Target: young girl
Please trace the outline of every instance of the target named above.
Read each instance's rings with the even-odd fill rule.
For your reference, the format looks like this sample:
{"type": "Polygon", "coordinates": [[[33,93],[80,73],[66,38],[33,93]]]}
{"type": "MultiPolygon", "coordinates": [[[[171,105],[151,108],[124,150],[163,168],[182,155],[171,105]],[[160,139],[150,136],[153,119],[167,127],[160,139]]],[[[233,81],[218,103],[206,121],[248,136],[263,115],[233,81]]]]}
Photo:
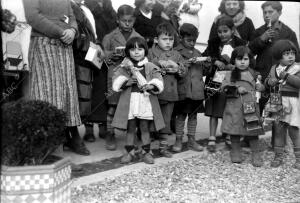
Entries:
{"type": "Polygon", "coordinates": [[[299,134],[300,118],[300,103],[299,99],[300,79],[300,64],[295,62],[296,55],[298,51],[296,47],[291,41],[287,40],[278,40],[273,46],[273,57],[280,62],[273,66],[268,76],[265,81],[266,89],[279,87],[280,92],[282,97],[282,106],[283,111],[279,120],[279,122],[274,122],[274,145],[275,157],[271,164],[272,167],[276,167],[280,166],[283,162],[283,157],[284,147],[287,131],[293,143],[294,147],[294,152],[296,160],[294,167],[300,170],[300,138],[299,134]]]}
{"type": "Polygon", "coordinates": [[[264,84],[256,84],[256,75],[252,68],[254,64],[254,59],[251,53],[249,48],[245,46],[240,46],[235,48],[232,54],[231,63],[235,65],[234,69],[227,74],[222,84],[222,88],[221,88],[224,93],[229,93],[225,91],[230,87],[236,90],[237,94],[234,96],[229,97],[229,94],[226,94],[227,98],[223,116],[223,121],[221,127],[221,131],[226,134],[230,135],[231,141],[231,147],[230,156],[233,163],[242,163],[241,149],[240,136],[249,136],[249,141],[252,153],[252,165],[258,167],[263,166],[263,161],[259,151],[259,140],[258,135],[263,132],[262,128],[259,130],[254,131],[250,131],[246,128],[245,121],[245,114],[244,110],[246,105],[252,104],[252,109],[255,110],[251,115],[259,119],[259,110],[257,104],[256,105],[255,91],[264,91],[264,84]]]}
{"type": "Polygon", "coordinates": [[[126,152],[120,161],[123,163],[127,163],[133,160],[134,145],[135,133],[138,122],[140,127],[144,153],[143,162],[153,165],[154,161],[152,154],[150,152],[150,135],[149,130],[152,129],[157,131],[165,127],[164,121],[162,116],[157,97],[156,95],[162,92],[164,88],[163,81],[159,68],[152,63],[148,62],[147,56],[148,52],[147,42],[143,38],[135,37],[129,40],[126,44],[125,52],[126,58],[116,70],[113,77],[113,83],[112,87],[114,91],[121,92],[120,98],[112,124],[112,126],[120,129],[127,130],[127,135],[125,148],[126,152]]]}
{"type": "MultiPolygon", "coordinates": [[[[223,70],[230,69],[229,61],[231,55],[230,50],[225,52],[225,48],[229,50],[236,47],[237,46],[246,45],[246,41],[243,40],[235,36],[234,33],[235,27],[232,18],[227,16],[223,16],[216,22],[218,37],[213,38],[208,41],[208,45],[207,49],[203,53],[204,56],[210,56],[212,60],[212,65],[211,69],[206,78],[205,82],[206,86],[212,79],[217,71],[223,70]]],[[[205,115],[210,117],[209,126],[210,124],[210,135],[207,149],[211,152],[215,152],[216,148],[215,142],[216,138],[216,131],[218,124],[218,118],[222,118],[226,100],[225,94],[216,92],[212,95],[206,95],[207,98],[205,102],[205,115]]]]}

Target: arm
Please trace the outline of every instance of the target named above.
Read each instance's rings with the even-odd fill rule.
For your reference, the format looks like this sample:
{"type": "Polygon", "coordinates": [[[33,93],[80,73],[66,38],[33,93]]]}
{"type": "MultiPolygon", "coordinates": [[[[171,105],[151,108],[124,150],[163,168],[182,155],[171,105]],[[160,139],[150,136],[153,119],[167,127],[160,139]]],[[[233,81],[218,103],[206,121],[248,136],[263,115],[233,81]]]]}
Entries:
{"type": "Polygon", "coordinates": [[[108,34],[109,35],[105,35],[102,42],[103,48],[106,56],[109,57],[111,56],[114,50],[113,49],[111,46],[110,39],[110,35],[108,34]]]}
{"type": "Polygon", "coordinates": [[[160,72],[159,67],[158,67],[154,65],[155,67],[153,69],[152,74],[151,72],[152,78],[148,83],[149,85],[153,85],[154,87],[150,92],[153,94],[159,94],[164,90],[164,86],[163,79],[160,72]]]}
{"type": "Polygon", "coordinates": [[[299,72],[295,75],[288,75],[286,81],[288,84],[296,88],[300,89],[300,72],[299,72]]]}
{"type": "Polygon", "coordinates": [[[47,18],[41,13],[39,8],[40,0],[23,0],[24,4],[25,15],[28,22],[32,27],[35,30],[47,36],[55,38],[59,38],[63,35],[64,29],[54,23],[47,18]]]}
{"type": "Polygon", "coordinates": [[[112,79],[113,79],[112,87],[113,91],[118,92],[122,91],[124,88],[124,84],[125,86],[127,82],[128,82],[130,78],[128,73],[127,73],[125,69],[119,66],[115,69],[112,79]]]}
{"type": "Polygon", "coordinates": [[[259,30],[257,30],[252,34],[251,39],[248,46],[254,54],[258,54],[263,50],[269,45],[269,42],[267,41],[265,41],[261,39],[261,34],[260,36],[259,30]]]}

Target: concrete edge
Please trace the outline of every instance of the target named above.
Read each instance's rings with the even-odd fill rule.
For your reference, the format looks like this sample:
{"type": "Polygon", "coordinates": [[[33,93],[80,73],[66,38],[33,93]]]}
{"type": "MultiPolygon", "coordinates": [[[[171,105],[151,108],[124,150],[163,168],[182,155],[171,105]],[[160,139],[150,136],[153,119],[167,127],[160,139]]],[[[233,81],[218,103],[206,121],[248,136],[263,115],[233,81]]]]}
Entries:
{"type": "Polygon", "coordinates": [[[130,165],[126,165],[120,168],[110,170],[93,174],[88,176],[84,176],[79,178],[73,179],[71,187],[76,187],[90,184],[95,183],[109,179],[112,179],[122,175],[137,171],[140,171],[146,168],[150,168],[155,167],[162,165],[164,165],[177,160],[188,158],[195,156],[201,156],[206,154],[207,152],[206,150],[199,152],[189,150],[187,151],[175,154],[174,153],[172,158],[159,157],[161,158],[155,158],[155,164],[146,164],[142,162],[130,165]]]}
{"type": "MultiPolygon", "coordinates": [[[[72,184],[71,187],[76,187],[90,184],[95,183],[109,179],[111,179],[115,178],[124,174],[127,174],[133,172],[140,171],[146,168],[156,167],[161,165],[165,165],[171,162],[182,159],[189,158],[195,156],[202,156],[208,153],[206,149],[203,150],[205,151],[198,152],[189,150],[179,153],[175,154],[174,153],[172,158],[167,158],[163,157],[157,158],[155,160],[155,164],[146,164],[142,162],[137,163],[129,165],[125,165],[122,167],[115,169],[105,171],[86,176],[80,177],[72,180],[72,184]]],[[[270,137],[271,137],[271,133],[268,132],[264,135],[259,135],[260,139],[264,139],[270,137]]],[[[225,146],[224,142],[223,144],[218,144],[217,148],[221,148],[225,147],[225,146]]]]}

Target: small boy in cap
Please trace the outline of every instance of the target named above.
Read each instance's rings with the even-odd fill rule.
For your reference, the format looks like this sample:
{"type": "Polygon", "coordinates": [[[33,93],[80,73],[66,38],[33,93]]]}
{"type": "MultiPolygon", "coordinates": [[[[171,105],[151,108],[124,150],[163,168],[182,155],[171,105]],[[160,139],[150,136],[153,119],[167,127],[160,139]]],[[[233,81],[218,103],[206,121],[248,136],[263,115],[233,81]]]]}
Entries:
{"type": "Polygon", "coordinates": [[[204,71],[204,65],[202,61],[205,57],[201,57],[200,51],[195,48],[196,41],[199,33],[197,28],[193,25],[188,23],[184,23],[180,28],[180,32],[179,30],[181,40],[180,44],[175,48],[183,57],[188,63],[188,71],[186,75],[178,80],[178,89],[179,101],[175,103],[176,119],[176,141],[172,149],[175,152],[180,152],[182,149],[182,140],[184,132],[185,119],[188,117],[187,127],[188,133],[188,147],[196,151],[202,151],[203,147],[198,144],[195,140],[195,134],[197,123],[197,113],[204,113],[203,99],[204,101],[204,83],[203,79],[204,71]]]}

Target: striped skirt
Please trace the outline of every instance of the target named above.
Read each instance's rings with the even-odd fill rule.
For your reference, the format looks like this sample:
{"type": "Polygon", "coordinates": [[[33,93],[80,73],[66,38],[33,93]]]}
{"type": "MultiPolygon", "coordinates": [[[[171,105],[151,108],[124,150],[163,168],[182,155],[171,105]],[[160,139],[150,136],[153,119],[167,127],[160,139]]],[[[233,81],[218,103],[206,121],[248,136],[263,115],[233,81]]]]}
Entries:
{"type": "Polygon", "coordinates": [[[77,90],[75,73],[75,69],[72,46],[64,45],[59,39],[51,39],[47,37],[32,37],[31,39],[29,53],[30,81],[30,99],[47,101],[57,107],[57,108],[65,111],[67,115],[67,119],[66,126],[74,126],[81,125],[81,120],[79,111],[79,107],[77,90]]]}

